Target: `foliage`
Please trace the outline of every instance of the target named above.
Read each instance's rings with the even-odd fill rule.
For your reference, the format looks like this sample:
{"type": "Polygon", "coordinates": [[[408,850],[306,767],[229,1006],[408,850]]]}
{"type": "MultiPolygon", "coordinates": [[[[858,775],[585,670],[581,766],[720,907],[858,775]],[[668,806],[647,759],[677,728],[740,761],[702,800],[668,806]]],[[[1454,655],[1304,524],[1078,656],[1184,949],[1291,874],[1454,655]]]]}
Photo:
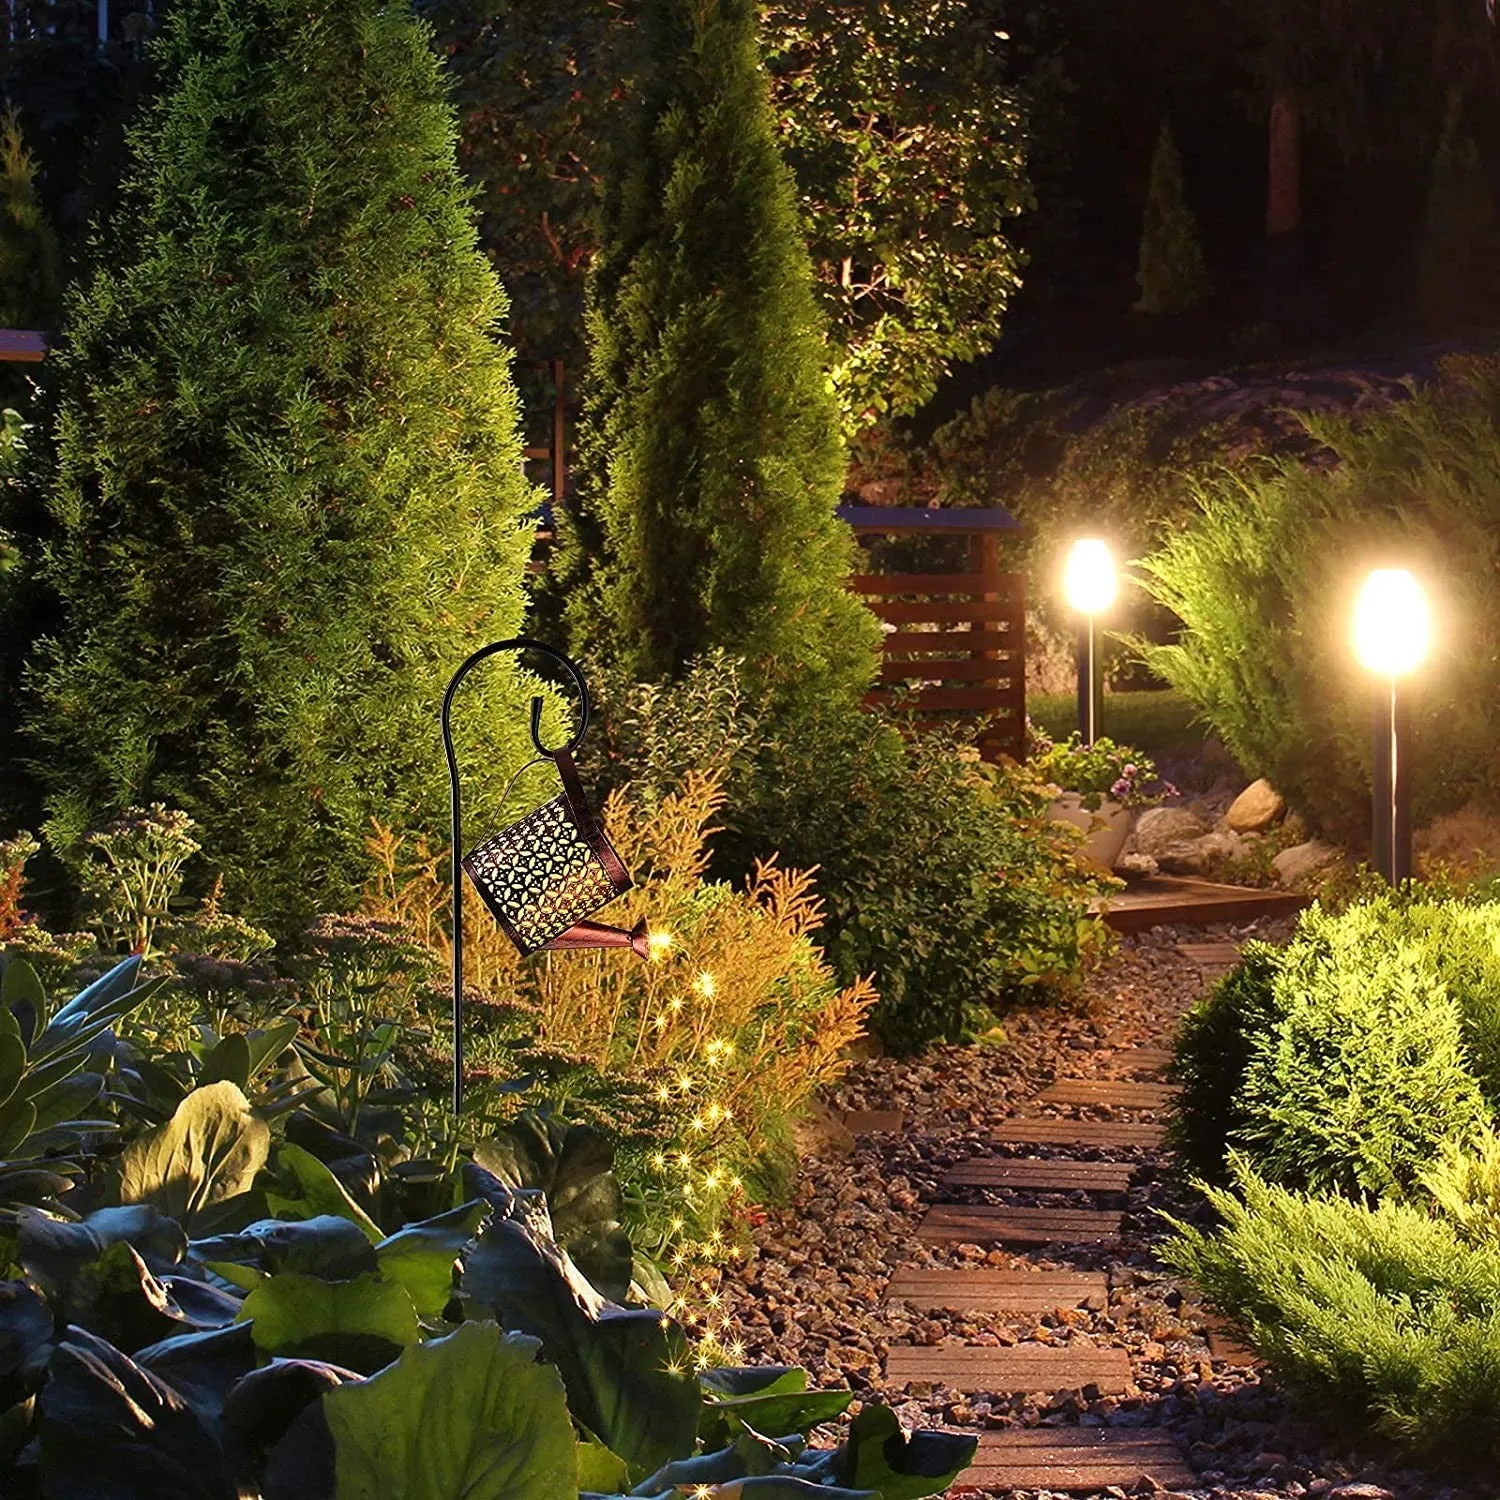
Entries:
{"type": "Polygon", "coordinates": [[[1149,186],[1145,207],[1136,280],[1141,293],[1135,310],[1156,316],[1187,312],[1204,301],[1211,289],[1194,216],[1186,200],[1180,154],[1169,123],[1164,119],[1151,162],[1149,186]]]}
{"type": "Polygon", "coordinates": [[[1462,95],[1455,94],[1450,100],[1444,128],[1435,151],[1417,274],[1417,309],[1426,326],[1439,331],[1471,325],[1491,317],[1497,305],[1488,274],[1500,245],[1500,220],[1484,162],[1464,117],[1462,95]]]}
{"type": "Polygon", "coordinates": [[[58,242],[38,200],[35,184],[37,167],[22,135],[19,115],[12,106],[0,119],[0,326],[11,328],[51,329],[60,309],[62,286],[61,260],[58,242]]]}
{"type": "MultiPolygon", "coordinates": [[[[520,620],[529,510],[507,357],[494,341],[506,300],[476,244],[453,154],[453,119],[425,30],[403,9],[365,1],[308,7],[263,0],[249,7],[200,0],[174,7],[153,49],[159,90],[134,131],[123,206],[104,228],[112,253],[72,303],[57,371],[62,393],[47,575],[67,622],[39,655],[31,717],[33,744],[63,847],[133,805],[157,798],[192,815],[235,909],[289,933],[308,915],[357,896],[370,814],[397,805],[416,823],[439,827],[446,805],[440,759],[433,754],[436,704],[451,668],[478,640],[513,634],[520,620]]],[[[466,694],[487,743],[462,745],[468,769],[520,747],[522,694],[502,664],[466,694]]]]}
{"type": "Polygon", "coordinates": [[[1241,1164],[1236,1192],[1209,1190],[1224,1227],[1208,1233],[1182,1225],[1163,1253],[1170,1264],[1191,1276],[1240,1337],[1268,1361],[1279,1378],[1321,1416],[1335,1415],[1368,1427],[1411,1450],[1491,1467],[1500,1450],[1500,1254],[1493,1239],[1469,1245],[1453,1224],[1408,1204],[1388,1201],[1370,1207],[1335,1197],[1306,1196],[1269,1184],[1241,1164]]]}
{"type": "MultiPolygon", "coordinates": [[[[465,943],[473,981],[482,990],[471,1011],[482,1026],[489,1003],[525,1018],[524,1035],[513,1038],[504,1025],[470,1041],[470,1056],[478,1069],[532,1072],[562,1058],[571,1065],[536,1088],[567,1116],[592,1118],[630,1144],[624,1159],[633,1229],[653,1251],[677,1247],[679,1265],[693,1249],[683,1241],[696,1234],[700,1251],[720,1251],[719,1219],[748,1191],[771,1192],[783,1170],[790,1125],[813,1092],[837,1079],[875,993],[857,977],[842,991],[815,945],[822,914],[809,877],[765,862],[743,889],[706,878],[707,840],[725,801],[719,780],[694,771],[676,788],[637,798],[635,782],[618,789],[606,801],[603,820],[637,884],[609,910],[608,921],[628,927],[644,917],[659,938],[648,963],[621,963],[618,953],[583,952],[524,962],[493,925],[479,919],[465,943]],[[640,1117],[628,1107],[632,1088],[647,1094],[640,1117]],[[601,1084],[603,1109],[596,1115],[589,1096],[601,1084]]],[[[448,954],[446,859],[388,836],[377,843],[384,872],[367,905],[380,918],[398,920],[448,954]]]]}
{"type": "Polygon", "coordinates": [[[827,915],[823,946],[841,979],[872,973],[881,996],[869,1021],[888,1049],[908,1053],[936,1040],[958,1041],[992,1024],[985,1007],[1068,982],[1102,938],[1086,907],[1101,885],[1082,859],[1076,831],[1047,817],[1052,789],[1019,766],[982,764],[973,749],[940,732],[910,736],[878,714],[837,718],[769,740],[759,758],[756,777],[737,808],[721,856],[731,864],[750,850],[772,847],[797,866],[815,868],[827,915]]]}
{"type": "Polygon", "coordinates": [[[843,457],[835,407],[823,369],[822,331],[789,175],[780,156],[758,52],[755,6],[747,0],[722,0],[698,9],[681,0],[650,0],[643,23],[653,65],[605,201],[601,248],[591,274],[589,375],[580,445],[583,478],[566,563],[569,623],[576,646],[599,644],[637,678],[676,674],[692,658],[718,645],[741,656],[785,703],[851,705],[873,674],[877,624],[842,584],[852,564],[852,534],[833,514],[842,489],[843,457]]]}
{"type": "Polygon", "coordinates": [[[1475,1247],[1500,1244],[1500,1136],[1488,1124],[1473,1133],[1468,1142],[1446,1141],[1439,1160],[1419,1177],[1420,1186],[1464,1240],[1475,1247]]]}
{"type": "MultiPolygon", "coordinates": [[[[831,331],[835,381],[846,431],[922,406],[952,362],[975,358],[994,343],[1022,264],[1010,228],[1031,200],[1026,165],[1029,84],[1018,84],[1011,19],[999,7],[933,0],[901,5],[824,0],[815,6],[770,4],[761,20],[775,126],[794,175],[800,220],[816,269],[816,293],[831,331]]],[[[585,272],[599,242],[598,196],[607,179],[609,149],[641,89],[646,66],[638,36],[639,5],[600,0],[568,5],[440,0],[428,7],[454,68],[464,159],[480,185],[483,239],[514,301],[518,345],[528,356],[577,358],[582,331],[585,272]]]]}
{"type": "Polygon", "coordinates": [[[1174,1074],[1184,1087],[1173,1128],[1177,1147],[1196,1173],[1219,1179],[1229,1148],[1241,1149],[1256,1172],[1289,1186],[1367,1197],[1411,1190],[1447,1140],[1466,1140],[1500,1105],[1500,992],[1495,927],[1500,908],[1489,902],[1471,904],[1387,895],[1334,914],[1315,906],[1302,915],[1292,938],[1281,949],[1253,946],[1244,963],[1189,1014],[1178,1037],[1174,1074]]]}
{"type": "Polygon", "coordinates": [[[1469,800],[1497,796],[1497,763],[1486,705],[1496,692],[1492,659],[1471,646],[1500,630],[1493,588],[1500,487],[1500,367],[1488,361],[1455,360],[1442,381],[1359,422],[1304,419],[1307,431],[1325,445],[1336,462],[1314,466],[1278,459],[1200,484],[1198,514],[1145,562],[1146,586],[1186,627],[1176,643],[1139,646],[1147,665],[1187,696],[1244,767],[1268,777],[1312,828],[1354,842],[1368,835],[1370,680],[1353,663],[1346,636],[1355,590],[1366,568],[1396,557],[1419,573],[1439,615],[1434,653],[1411,692],[1415,817],[1419,822],[1469,800]]]}
{"type": "Polygon", "coordinates": [[[1084,795],[1084,806],[1096,811],[1105,797],[1128,808],[1146,807],[1177,795],[1177,788],[1159,778],[1153,761],[1142,752],[1101,736],[1088,746],[1076,730],[1062,743],[1053,742],[1028,722],[1027,768],[1042,781],[1084,795]]]}

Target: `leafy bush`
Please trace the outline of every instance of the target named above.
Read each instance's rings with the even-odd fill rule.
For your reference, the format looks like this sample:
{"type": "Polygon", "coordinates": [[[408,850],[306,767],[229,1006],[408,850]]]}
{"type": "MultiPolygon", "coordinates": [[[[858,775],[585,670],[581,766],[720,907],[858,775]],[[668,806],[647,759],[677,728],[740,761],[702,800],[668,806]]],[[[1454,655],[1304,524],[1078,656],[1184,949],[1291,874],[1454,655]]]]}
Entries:
{"type": "Polygon", "coordinates": [[[1174,1075],[1185,1086],[1173,1128],[1177,1146],[1193,1170],[1210,1179],[1222,1177],[1227,1149],[1240,1148],[1257,1171],[1286,1185],[1360,1196],[1409,1191],[1448,1139],[1465,1139],[1500,1107],[1500,1074],[1496,1070],[1496,1016],[1500,1001],[1500,905],[1428,901],[1389,895],[1332,914],[1315,906],[1303,914],[1293,937],[1282,949],[1253,945],[1242,964],[1189,1014],[1178,1036],[1174,1075]]]}
{"type": "Polygon", "coordinates": [[[780,154],[758,43],[758,6],[743,0],[696,6],[681,0],[650,0],[642,9],[643,46],[652,63],[604,201],[602,243],[591,273],[589,373],[581,432],[579,497],[567,547],[568,621],[577,647],[599,645],[641,679],[675,675],[694,657],[718,645],[742,656],[755,680],[772,685],[779,703],[838,712],[853,707],[874,673],[878,624],[843,585],[853,563],[853,534],[835,515],[845,468],[838,409],[825,369],[826,350],[790,174],[780,154]]]}
{"type": "Polygon", "coordinates": [[[1177,789],[1157,776],[1155,763],[1142,752],[1101,736],[1088,746],[1076,730],[1062,743],[1054,743],[1028,723],[1027,767],[1040,781],[1084,795],[1084,806],[1095,811],[1106,798],[1131,808],[1145,807],[1177,795],[1177,789]]]}
{"type": "MultiPolygon", "coordinates": [[[[841,990],[814,942],[823,916],[809,877],[764,862],[743,889],[705,878],[708,836],[725,800],[717,779],[693,771],[678,790],[637,806],[632,785],[612,793],[604,806],[605,822],[637,885],[609,909],[608,920],[628,928],[644,917],[661,939],[650,962],[623,961],[619,953],[580,952],[558,960],[523,961],[495,926],[481,913],[465,946],[481,996],[473,1011],[482,1026],[488,1002],[525,1019],[524,1034],[516,1039],[504,1028],[469,1044],[475,1068],[519,1072],[561,1058],[582,1066],[591,1094],[603,1090],[604,1115],[572,1093],[581,1074],[569,1068],[536,1089],[562,1112],[612,1125],[628,1145],[621,1165],[634,1200],[632,1222],[641,1241],[654,1251],[678,1246],[682,1256],[709,1248],[682,1243],[692,1233],[719,1246],[719,1218],[747,1191],[772,1192],[784,1176],[792,1123],[814,1090],[834,1082],[847,1065],[845,1053],[876,996],[864,979],[841,990]],[[635,1138],[621,1107],[634,1089],[650,1095],[650,1131],[635,1138]]],[[[377,842],[384,870],[367,904],[375,916],[400,920],[448,954],[446,863],[387,835],[377,842]]]]}
{"type": "Polygon", "coordinates": [[[1417,1207],[1390,1201],[1371,1207],[1336,1198],[1306,1196],[1266,1183],[1242,1165],[1237,1173],[1238,1192],[1209,1191],[1224,1227],[1209,1233],[1178,1224],[1176,1238],[1163,1250],[1166,1261],[1193,1278],[1208,1300],[1312,1410],[1365,1425],[1408,1448],[1490,1468],[1500,1455],[1500,1249],[1492,1238],[1469,1244],[1454,1225],[1417,1207]]]}
{"type": "MultiPolygon", "coordinates": [[[[496,341],[506,299],[478,247],[454,157],[454,121],[426,32],[403,4],[194,1],[174,7],[153,47],[158,92],[133,133],[122,208],[104,230],[112,253],[72,302],[56,370],[61,392],[47,572],[65,622],[34,664],[33,751],[50,796],[56,840],[66,847],[136,805],[159,799],[192,815],[233,908],[290,934],[315,912],[354,904],[364,878],[369,816],[398,808],[412,826],[441,828],[447,800],[435,715],[449,672],[480,641],[517,633],[534,495],[525,483],[508,357],[496,341]]],[[[461,743],[469,768],[524,747],[524,692],[503,662],[468,689],[485,744],[461,743]]],[[[470,776],[476,810],[499,788],[470,776]]]]}
{"type": "Polygon", "coordinates": [[[1435,651],[1411,694],[1415,813],[1419,821],[1469,801],[1500,796],[1500,775],[1489,708],[1500,688],[1494,656],[1474,646],[1500,633],[1500,599],[1493,587],[1500,545],[1500,363],[1455,359],[1439,383],[1357,422],[1307,418],[1304,426],[1332,462],[1269,461],[1198,485],[1198,508],[1190,523],[1144,562],[1148,590],[1187,627],[1174,644],[1141,647],[1146,664],[1185,694],[1244,766],[1270,778],[1311,827],[1355,843],[1368,836],[1371,679],[1354,664],[1347,636],[1354,591],[1367,568],[1395,558],[1419,572],[1440,616],[1435,651]]]}

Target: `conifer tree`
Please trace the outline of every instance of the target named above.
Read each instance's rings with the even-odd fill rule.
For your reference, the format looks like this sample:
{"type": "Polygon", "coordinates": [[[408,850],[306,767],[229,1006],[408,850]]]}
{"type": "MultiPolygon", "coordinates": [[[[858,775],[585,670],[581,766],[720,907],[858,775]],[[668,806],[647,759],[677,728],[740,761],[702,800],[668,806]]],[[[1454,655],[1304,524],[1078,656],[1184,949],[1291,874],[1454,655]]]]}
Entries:
{"type": "Polygon", "coordinates": [[[1491,317],[1500,303],[1496,285],[1496,257],[1500,250],[1500,224],[1489,180],[1473,137],[1464,120],[1461,96],[1455,94],[1449,104],[1444,127],[1435,153],[1418,268],[1418,306],[1423,325],[1438,332],[1491,317]]]}
{"type": "Polygon", "coordinates": [[[35,188],[36,164],[24,140],[18,115],[13,108],[0,117],[0,327],[50,329],[60,309],[61,265],[58,241],[43,211],[35,188]]]}
{"type": "MultiPolygon", "coordinates": [[[[72,303],[65,334],[49,576],[66,618],[34,674],[31,735],[61,840],[147,798],[178,805],[200,822],[207,859],[226,874],[226,899],[283,928],[311,911],[352,902],[364,880],[371,821],[441,831],[447,796],[436,710],[449,672],[473,646],[518,631],[531,529],[508,356],[496,341],[505,296],[475,241],[468,196],[455,167],[455,126],[429,36],[401,0],[178,0],[155,47],[159,92],[134,131],[123,207],[100,234],[102,267],[72,303]]],[[[524,695],[502,660],[468,688],[468,723],[483,723],[491,760],[522,749],[524,695]]],[[[469,782],[477,814],[504,767],[469,782]]]]}
{"type": "Polygon", "coordinates": [[[1195,218],[1186,200],[1180,155],[1168,122],[1163,121],[1151,166],[1136,279],[1141,293],[1135,309],[1155,316],[1189,311],[1204,301],[1210,289],[1195,218]]]}
{"type": "Polygon", "coordinates": [[[605,204],[602,243],[593,272],[589,312],[590,368],[580,449],[585,472],[571,560],[590,576],[569,602],[575,639],[601,646],[642,678],[670,675],[713,646],[741,656],[784,699],[854,699],[872,676],[875,626],[867,611],[843,589],[854,551],[849,531],[835,516],[845,466],[838,413],[790,175],[780,155],[759,55],[755,0],[647,0],[642,19],[644,56],[652,61],[640,108],[605,204]]]}

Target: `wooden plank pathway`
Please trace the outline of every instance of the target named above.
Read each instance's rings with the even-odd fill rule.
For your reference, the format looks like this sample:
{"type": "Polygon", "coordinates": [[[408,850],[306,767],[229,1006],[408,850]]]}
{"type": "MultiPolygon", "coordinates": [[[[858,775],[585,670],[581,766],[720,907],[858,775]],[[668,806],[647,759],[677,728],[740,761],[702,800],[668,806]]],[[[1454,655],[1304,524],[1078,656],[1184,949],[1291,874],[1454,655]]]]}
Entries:
{"type": "Polygon", "coordinates": [[[1092,1106],[1157,1111],[1167,1108],[1175,1095],[1175,1089],[1164,1084],[1107,1079],[1064,1079],[1054,1082],[1037,1097],[1039,1102],[1062,1105],[1092,1106]]]}
{"type": "Polygon", "coordinates": [[[1047,1144],[1107,1149],[1116,1148],[1152,1149],[1161,1146],[1163,1139],[1163,1127],[1159,1124],[1044,1117],[1014,1117],[1001,1123],[991,1138],[994,1144],[1047,1144]]]}
{"type": "Polygon", "coordinates": [[[1195,1477],[1172,1438],[1159,1430],[1137,1429],[1039,1427],[987,1431],[981,1434],[973,1466],[963,1474],[954,1489],[1002,1492],[1034,1488],[1087,1493],[1113,1486],[1130,1491],[1149,1478],[1162,1488],[1184,1488],[1195,1484],[1195,1477]]]}
{"type": "Polygon", "coordinates": [[[1290,915],[1306,906],[1309,899],[1295,893],[1234,886],[1188,878],[1159,875],[1133,882],[1123,891],[1103,897],[1090,908],[1108,925],[1120,932],[1139,932],[1158,925],[1195,926],[1248,921],[1263,916],[1290,915]]]}
{"type": "Polygon", "coordinates": [[[982,1205],[968,1206],[939,1204],[931,1208],[916,1229],[919,1240],[970,1243],[998,1243],[1033,1246],[1109,1243],[1119,1238],[1122,1216],[1119,1212],[1083,1209],[1027,1208],[982,1205]]]}
{"type": "Polygon", "coordinates": [[[886,1303],[907,1303],[923,1311],[1044,1313],[1062,1309],[1085,1307],[1102,1311],[1108,1304],[1109,1280],[1104,1272],[1080,1272],[1039,1269],[1012,1270],[1000,1269],[948,1270],[940,1268],[908,1268],[895,1271],[887,1288],[886,1303]]]}
{"type": "Polygon", "coordinates": [[[1137,1168],[1130,1162],[1102,1162],[1055,1159],[1036,1160],[999,1157],[978,1157],[955,1165],[945,1174],[944,1183],[950,1186],[1002,1187],[1054,1192],[1070,1191],[1125,1192],[1137,1168]]]}
{"type": "Polygon", "coordinates": [[[1237,967],[1241,958],[1241,945],[1227,940],[1203,943],[1182,943],[1177,946],[1177,952],[1196,965],[1207,979],[1215,979],[1237,967]]]}
{"type": "Polygon", "coordinates": [[[968,1393],[985,1392],[993,1394],[1048,1392],[1096,1387],[1101,1394],[1121,1394],[1131,1387],[1131,1369],[1127,1352],[1121,1348],[1074,1344],[1058,1346],[1024,1343],[1009,1347],[950,1344],[927,1346],[892,1346],[887,1354],[885,1383],[893,1388],[919,1383],[945,1386],[968,1393]]]}
{"type": "Polygon", "coordinates": [[[843,1112],[841,1122],[847,1130],[856,1135],[874,1133],[902,1133],[905,1125],[905,1116],[902,1110],[861,1110],[843,1112]]]}
{"type": "Polygon", "coordinates": [[[1167,1048],[1141,1046],[1117,1049],[1108,1055],[1104,1065],[1111,1077],[1137,1073],[1158,1074],[1163,1073],[1173,1060],[1173,1052],[1167,1048]]]}

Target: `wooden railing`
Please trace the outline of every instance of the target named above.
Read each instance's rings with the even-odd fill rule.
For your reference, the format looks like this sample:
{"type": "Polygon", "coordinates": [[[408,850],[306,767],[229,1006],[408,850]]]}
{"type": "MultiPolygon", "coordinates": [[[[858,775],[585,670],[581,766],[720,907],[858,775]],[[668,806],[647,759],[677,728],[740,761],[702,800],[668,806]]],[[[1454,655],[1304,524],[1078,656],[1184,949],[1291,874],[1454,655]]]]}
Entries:
{"type": "Polygon", "coordinates": [[[885,627],[879,685],[866,702],[889,702],[897,689],[901,708],[914,712],[917,728],[979,720],[977,743],[986,759],[1025,757],[1025,601],[1022,575],[998,571],[994,537],[973,537],[971,572],[943,574],[862,574],[850,578],[850,588],[862,596],[885,627]]]}

